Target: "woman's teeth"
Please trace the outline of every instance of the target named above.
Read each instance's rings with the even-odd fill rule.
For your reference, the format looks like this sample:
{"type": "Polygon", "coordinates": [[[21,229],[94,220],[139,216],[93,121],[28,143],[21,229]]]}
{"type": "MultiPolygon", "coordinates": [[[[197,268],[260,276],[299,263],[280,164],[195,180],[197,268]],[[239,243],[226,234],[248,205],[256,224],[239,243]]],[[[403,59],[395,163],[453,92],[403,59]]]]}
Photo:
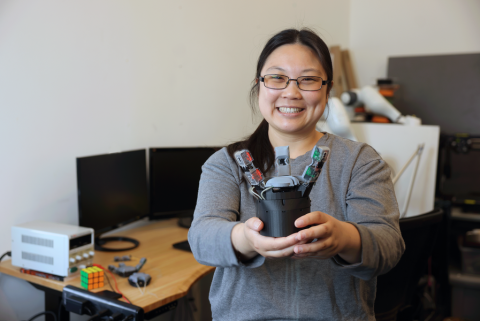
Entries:
{"type": "Polygon", "coordinates": [[[279,107],[279,111],[283,113],[296,113],[301,111],[303,109],[299,108],[293,108],[283,107],[279,107]]]}

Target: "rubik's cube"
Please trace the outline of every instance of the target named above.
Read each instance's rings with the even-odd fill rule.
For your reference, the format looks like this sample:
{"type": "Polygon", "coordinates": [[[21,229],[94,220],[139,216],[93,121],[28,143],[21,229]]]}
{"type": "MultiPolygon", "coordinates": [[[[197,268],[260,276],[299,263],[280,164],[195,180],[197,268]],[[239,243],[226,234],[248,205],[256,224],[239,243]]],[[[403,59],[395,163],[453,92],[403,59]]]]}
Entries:
{"type": "Polygon", "coordinates": [[[88,290],[100,288],[104,286],[104,272],[101,268],[95,267],[90,267],[83,269],[80,271],[81,279],[81,286],[84,288],[88,290]]]}

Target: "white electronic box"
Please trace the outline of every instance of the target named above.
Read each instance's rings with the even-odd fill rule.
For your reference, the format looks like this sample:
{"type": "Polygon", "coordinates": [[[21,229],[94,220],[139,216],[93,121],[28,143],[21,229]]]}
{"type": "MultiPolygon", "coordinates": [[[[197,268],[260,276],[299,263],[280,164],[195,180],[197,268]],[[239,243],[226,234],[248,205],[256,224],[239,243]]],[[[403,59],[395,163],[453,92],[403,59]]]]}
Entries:
{"type": "Polygon", "coordinates": [[[65,277],[78,273],[79,270],[93,263],[94,251],[94,229],[82,227],[72,225],[48,222],[35,221],[11,227],[11,231],[12,239],[12,265],[26,269],[33,270],[65,277]]]}

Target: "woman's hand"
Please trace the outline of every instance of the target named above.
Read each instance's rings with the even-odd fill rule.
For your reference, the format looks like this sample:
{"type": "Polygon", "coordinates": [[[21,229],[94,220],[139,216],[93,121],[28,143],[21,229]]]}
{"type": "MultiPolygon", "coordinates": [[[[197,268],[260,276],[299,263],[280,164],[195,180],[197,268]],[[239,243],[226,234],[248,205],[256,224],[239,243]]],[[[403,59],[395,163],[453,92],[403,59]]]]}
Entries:
{"type": "Polygon", "coordinates": [[[343,259],[351,264],[360,262],[361,258],[361,239],[357,228],[353,225],[346,222],[340,221],[333,217],[323,212],[316,211],[305,215],[295,221],[296,228],[300,228],[312,225],[312,227],[301,231],[295,234],[296,241],[303,242],[305,244],[294,246],[294,258],[313,257],[324,259],[330,258],[338,254],[343,259]],[[318,239],[314,242],[305,245],[315,239],[318,239]]]}
{"type": "Polygon", "coordinates": [[[263,223],[260,219],[253,217],[248,220],[244,223],[237,224],[233,229],[231,234],[232,244],[237,253],[241,261],[246,261],[252,258],[258,254],[268,258],[273,258],[288,257],[294,255],[294,246],[297,244],[303,244],[307,241],[299,241],[295,239],[296,233],[286,237],[269,237],[263,236],[259,233],[263,228],[263,223]]]}

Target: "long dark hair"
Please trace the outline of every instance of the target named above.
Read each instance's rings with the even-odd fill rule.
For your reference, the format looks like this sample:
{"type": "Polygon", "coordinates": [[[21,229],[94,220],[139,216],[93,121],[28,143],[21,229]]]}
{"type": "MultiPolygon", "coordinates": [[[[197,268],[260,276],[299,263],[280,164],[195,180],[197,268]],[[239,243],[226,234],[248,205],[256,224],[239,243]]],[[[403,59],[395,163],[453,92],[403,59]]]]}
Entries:
{"type": "MultiPolygon", "coordinates": [[[[320,37],[314,32],[306,27],[300,30],[294,29],[287,29],[280,32],[268,40],[259,57],[255,77],[251,87],[249,99],[252,110],[255,113],[258,100],[260,81],[257,81],[267,59],[272,52],[279,47],[285,45],[298,43],[310,48],[317,56],[330,81],[327,86],[327,92],[328,94],[332,86],[333,72],[332,62],[328,47],[320,37]]],[[[244,149],[250,150],[254,158],[254,163],[263,173],[267,173],[273,165],[275,156],[273,147],[268,136],[268,132],[269,124],[264,118],[255,131],[248,137],[243,140],[231,144],[227,146],[227,150],[232,159],[234,153],[239,150],[244,149]]]]}

